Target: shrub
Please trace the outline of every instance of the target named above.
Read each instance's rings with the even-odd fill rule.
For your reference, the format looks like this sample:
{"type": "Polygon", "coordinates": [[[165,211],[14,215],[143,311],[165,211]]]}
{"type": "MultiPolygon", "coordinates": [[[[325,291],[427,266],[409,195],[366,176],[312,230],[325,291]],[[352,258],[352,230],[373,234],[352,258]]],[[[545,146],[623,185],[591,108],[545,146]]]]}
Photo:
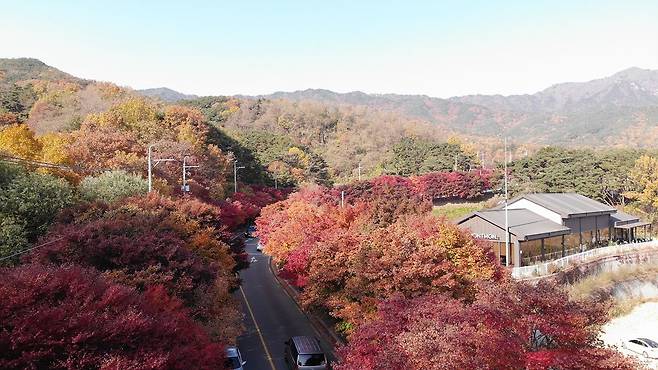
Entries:
{"type": "MultiPolygon", "coordinates": [[[[46,174],[30,173],[23,169],[15,166],[0,164],[0,257],[8,255],[25,248],[29,242],[33,242],[48,229],[58,213],[72,202],[72,189],[65,181],[46,174]]],[[[14,263],[18,259],[14,259],[8,262],[14,263]]]]}
{"type": "Polygon", "coordinates": [[[148,187],[147,180],[136,174],[130,174],[120,169],[115,171],[108,171],[96,177],[88,177],[83,180],[79,187],[80,194],[83,199],[89,201],[101,201],[111,203],[124,198],[136,195],[141,195],[146,194],[148,187]]]}
{"type": "Polygon", "coordinates": [[[148,289],[143,296],[128,287],[109,282],[92,269],[85,269],[77,266],[55,267],[45,267],[41,265],[27,265],[16,268],[0,270],[0,340],[0,367],[7,369],[42,368],[99,368],[103,369],[132,368],[165,368],[176,369],[199,368],[223,368],[223,349],[221,345],[210,341],[201,328],[187,317],[179,302],[169,297],[162,288],[156,286],[148,289]]]}
{"type": "Polygon", "coordinates": [[[405,298],[399,295],[381,303],[375,320],[358,328],[350,338],[350,344],[341,350],[343,361],[338,370],[363,370],[409,368],[436,369],[478,369],[483,368],[508,369],[635,369],[637,364],[613,350],[599,347],[597,340],[601,324],[606,321],[605,307],[594,301],[570,301],[565,292],[553,285],[541,284],[537,286],[513,281],[478,283],[478,292],[473,300],[461,301],[444,294],[431,294],[415,298],[405,298]]]}

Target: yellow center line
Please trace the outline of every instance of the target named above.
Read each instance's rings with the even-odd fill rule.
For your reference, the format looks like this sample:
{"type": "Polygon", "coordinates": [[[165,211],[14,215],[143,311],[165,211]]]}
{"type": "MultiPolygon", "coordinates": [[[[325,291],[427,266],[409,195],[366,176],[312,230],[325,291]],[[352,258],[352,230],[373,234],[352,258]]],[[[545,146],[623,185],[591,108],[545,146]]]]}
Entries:
{"type": "Polygon", "coordinates": [[[266,354],[267,358],[272,370],[276,370],[271,356],[263,337],[262,333],[256,320],[251,307],[242,287],[240,285],[240,290],[247,307],[260,339],[262,345],[266,354]]]}

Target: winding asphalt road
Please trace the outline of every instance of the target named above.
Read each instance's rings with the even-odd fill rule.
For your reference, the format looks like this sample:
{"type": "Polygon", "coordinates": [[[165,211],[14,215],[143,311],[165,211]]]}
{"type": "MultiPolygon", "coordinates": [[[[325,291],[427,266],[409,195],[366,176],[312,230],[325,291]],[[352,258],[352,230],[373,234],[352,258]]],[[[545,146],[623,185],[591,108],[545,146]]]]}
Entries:
{"type": "Polygon", "coordinates": [[[288,369],[283,357],[285,341],[292,336],[303,335],[314,336],[320,340],[322,346],[329,358],[333,358],[331,345],[318,334],[305,315],[277,281],[269,267],[270,257],[255,250],[259,239],[251,238],[246,241],[246,250],[251,261],[250,267],[241,271],[240,276],[242,283],[241,289],[236,292],[236,297],[240,300],[244,317],[245,333],[238,338],[238,346],[246,362],[245,370],[281,370],[288,369]]]}

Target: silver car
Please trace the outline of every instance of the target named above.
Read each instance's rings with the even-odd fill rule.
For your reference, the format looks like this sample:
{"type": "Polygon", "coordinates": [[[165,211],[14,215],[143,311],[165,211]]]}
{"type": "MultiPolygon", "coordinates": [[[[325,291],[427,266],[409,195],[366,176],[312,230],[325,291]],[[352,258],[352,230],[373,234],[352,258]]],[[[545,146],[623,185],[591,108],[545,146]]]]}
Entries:
{"type": "Polygon", "coordinates": [[[226,358],[226,367],[229,369],[240,370],[244,370],[244,365],[247,363],[244,361],[238,348],[234,346],[229,346],[225,348],[226,358]]]}
{"type": "Polygon", "coordinates": [[[316,338],[307,336],[295,336],[285,342],[285,348],[284,357],[290,369],[297,370],[327,370],[329,369],[327,360],[318,340],[316,338]]]}
{"type": "Polygon", "coordinates": [[[658,358],[658,343],[650,339],[646,338],[635,338],[621,344],[623,347],[629,350],[642,355],[646,358],[658,358]]]}

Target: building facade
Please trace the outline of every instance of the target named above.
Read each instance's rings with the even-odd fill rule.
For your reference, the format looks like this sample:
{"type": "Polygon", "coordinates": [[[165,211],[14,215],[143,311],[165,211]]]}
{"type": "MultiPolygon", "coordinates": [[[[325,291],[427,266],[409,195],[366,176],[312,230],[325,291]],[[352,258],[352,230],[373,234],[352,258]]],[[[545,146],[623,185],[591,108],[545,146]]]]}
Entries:
{"type": "Polygon", "coordinates": [[[510,265],[522,266],[560,257],[587,249],[608,244],[612,241],[621,242],[651,238],[650,223],[642,222],[638,218],[616,210],[615,208],[575,193],[538,193],[519,196],[509,201],[506,212],[503,206],[472,213],[457,222],[461,227],[469,229],[475,238],[492,242],[494,251],[503,265],[509,260],[510,265]],[[507,237],[505,231],[506,223],[508,227],[507,237]]]}

